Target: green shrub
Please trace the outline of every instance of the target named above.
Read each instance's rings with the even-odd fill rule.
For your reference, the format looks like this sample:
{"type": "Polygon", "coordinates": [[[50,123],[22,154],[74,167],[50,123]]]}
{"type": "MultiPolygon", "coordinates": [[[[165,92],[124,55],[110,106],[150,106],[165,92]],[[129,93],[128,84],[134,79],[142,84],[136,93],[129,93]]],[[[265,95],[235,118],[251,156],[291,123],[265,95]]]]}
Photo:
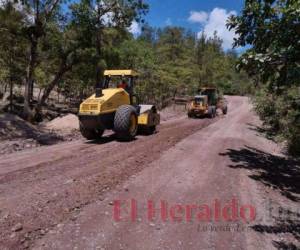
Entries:
{"type": "Polygon", "coordinates": [[[269,128],[273,135],[274,133],[277,139],[281,139],[284,138],[287,142],[288,148],[290,153],[294,155],[300,155],[300,93],[298,87],[292,87],[287,90],[280,93],[280,95],[272,94],[269,93],[266,88],[263,88],[258,91],[254,99],[255,108],[257,112],[260,117],[269,128]]]}

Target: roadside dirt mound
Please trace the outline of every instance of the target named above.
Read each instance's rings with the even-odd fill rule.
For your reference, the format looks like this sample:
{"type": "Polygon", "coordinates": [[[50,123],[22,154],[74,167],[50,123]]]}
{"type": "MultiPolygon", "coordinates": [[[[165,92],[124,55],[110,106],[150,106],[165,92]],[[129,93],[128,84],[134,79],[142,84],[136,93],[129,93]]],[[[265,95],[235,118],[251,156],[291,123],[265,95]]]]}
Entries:
{"type": "Polygon", "coordinates": [[[27,138],[32,138],[36,137],[39,132],[37,128],[33,125],[29,123],[17,116],[12,114],[4,113],[0,115],[0,139],[4,140],[6,139],[27,138]]]}
{"type": "Polygon", "coordinates": [[[45,125],[45,128],[53,131],[57,131],[66,133],[70,133],[75,130],[79,130],[79,125],[78,118],[76,115],[72,114],[68,114],[68,115],[61,117],[59,117],[49,122],[45,125]]]}
{"type": "Polygon", "coordinates": [[[186,110],[184,105],[178,105],[174,104],[172,105],[167,107],[160,111],[161,119],[161,121],[165,121],[178,118],[186,115],[186,110]]]}
{"type": "Polygon", "coordinates": [[[29,123],[17,116],[12,114],[4,113],[0,115],[0,155],[14,152],[37,147],[44,145],[51,145],[63,140],[63,138],[54,133],[44,131],[38,127],[29,123]]]}

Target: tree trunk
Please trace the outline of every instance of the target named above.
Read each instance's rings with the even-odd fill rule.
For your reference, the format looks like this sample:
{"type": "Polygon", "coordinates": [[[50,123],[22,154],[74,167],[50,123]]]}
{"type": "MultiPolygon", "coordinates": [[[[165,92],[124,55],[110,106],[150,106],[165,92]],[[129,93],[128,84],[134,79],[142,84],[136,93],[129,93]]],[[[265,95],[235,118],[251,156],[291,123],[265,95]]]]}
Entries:
{"type": "Polygon", "coordinates": [[[97,88],[101,87],[102,73],[102,65],[99,64],[99,60],[101,60],[102,54],[102,36],[101,34],[102,30],[101,29],[97,32],[96,39],[96,49],[98,57],[98,62],[96,66],[96,88],[97,88]]]}
{"type": "Polygon", "coordinates": [[[10,106],[9,104],[10,108],[10,112],[13,112],[13,80],[11,75],[10,77],[10,106]]]}
{"type": "Polygon", "coordinates": [[[40,100],[40,96],[42,91],[42,88],[39,88],[38,101],[40,100]]]}
{"type": "Polygon", "coordinates": [[[4,88],[4,95],[7,91],[7,85],[9,85],[5,83],[4,88]]]}
{"type": "Polygon", "coordinates": [[[38,39],[34,36],[31,40],[30,56],[29,60],[29,64],[27,70],[27,75],[25,84],[24,103],[24,113],[25,119],[29,120],[30,121],[33,117],[33,113],[31,107],[32,94],[33,78],[34,70],[36,66],[37,56],[37,51],[38,39]]]}
{"type": "Polygon", "coordinates": [[[41,112],[42,106],[44,106],[46,102],[46,101],[49,97],[50,94],[54,87],[58,85],[59,81],[61,80],[63,76],[67,71],[71,69],[71,66],[66,66],[64,65],[66,64],[62,63],[59,69],[59,70],[52,81],[50,83],[45,89],[43,94],[37,105],[36,109],[35,110],[36,114],[38,114],[41,112]]]}

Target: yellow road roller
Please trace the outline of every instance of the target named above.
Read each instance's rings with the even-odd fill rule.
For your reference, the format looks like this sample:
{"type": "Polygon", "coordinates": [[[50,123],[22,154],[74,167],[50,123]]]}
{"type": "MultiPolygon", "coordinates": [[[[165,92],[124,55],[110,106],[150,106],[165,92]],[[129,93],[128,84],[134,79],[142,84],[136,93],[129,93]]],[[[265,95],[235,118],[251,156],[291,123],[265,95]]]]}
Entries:
{"type": "Polygon", "coordinates": [[[113,130],[118,138],[121,140],[133,140],[140,130],[149,134],[154,133],[158,124],[160,123],[160,116],[155,105],[147,105],[139,104],[138,98],[134,92],[134,86],[139,73],[133,70],[106,70],[104,73],[104,80],[101,85],[97,87],[95,93],[81,103],[78,116],[79,118],[80,132],[86,139],[91,140],[100,139],[106,129],[113,130]]]}

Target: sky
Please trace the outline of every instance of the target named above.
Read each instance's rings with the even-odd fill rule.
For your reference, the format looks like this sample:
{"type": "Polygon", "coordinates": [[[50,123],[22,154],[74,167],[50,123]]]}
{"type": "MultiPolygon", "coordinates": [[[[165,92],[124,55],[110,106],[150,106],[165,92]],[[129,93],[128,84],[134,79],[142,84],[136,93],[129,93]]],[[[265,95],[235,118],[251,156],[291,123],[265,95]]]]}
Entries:
{"type": "MultiPolygon", "coordinates": [[[[225,26],[228,16],[232,14],[238,14],[242,9],[244,1],[242,0],[145,0],[149,5],[150,9],[145,19],[151,26],[158,27],[163,27],[172,25],[184,27],[193,31],[200,35],[203,30],[207,36],[212,36],[215,30],[217,32],[219,37],[223,39],[223,47],[225,50],[230,49],[235,35],[233,31],[228,31],[225,26]]],[[[138,35],[140,32],[140,27],[137,23],[133,23],[130,29],[131,32],[138,35]]]]}

